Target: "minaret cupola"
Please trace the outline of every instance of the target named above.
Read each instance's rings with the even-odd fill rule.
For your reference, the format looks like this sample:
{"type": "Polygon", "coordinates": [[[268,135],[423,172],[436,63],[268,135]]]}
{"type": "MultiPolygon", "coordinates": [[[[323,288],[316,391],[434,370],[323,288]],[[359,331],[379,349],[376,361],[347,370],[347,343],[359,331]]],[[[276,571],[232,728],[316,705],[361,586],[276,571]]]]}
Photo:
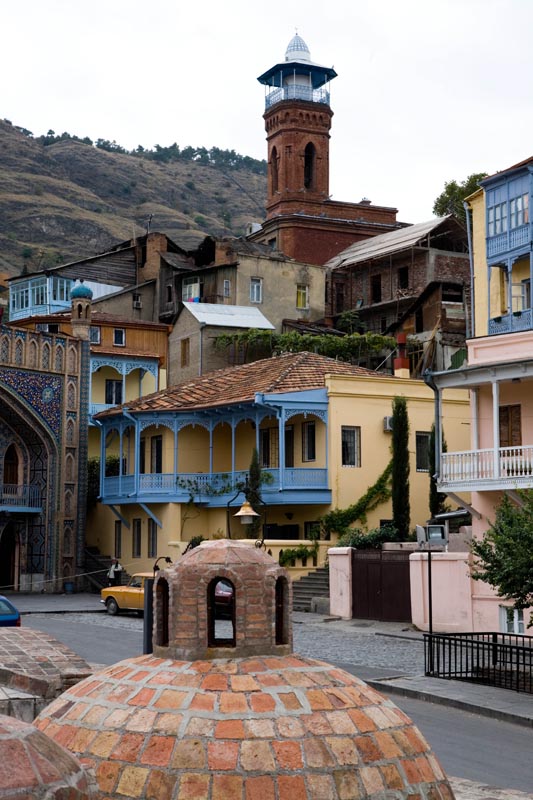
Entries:
{"type": "Polygon", "coordinates": [[[323,201],[329,197],[329,133],[333,113],[330,107],[329,83],[337,74],[333,68],[323,66],[312,61],[309,49],[303,38],[297,32],[288,44],[284,61],[277,64],[257,78],[266,88],[264,116],[268,146],[268,179],[267,218],[286,212],[280,204],[300,202],[307,200],[323,201]]]}

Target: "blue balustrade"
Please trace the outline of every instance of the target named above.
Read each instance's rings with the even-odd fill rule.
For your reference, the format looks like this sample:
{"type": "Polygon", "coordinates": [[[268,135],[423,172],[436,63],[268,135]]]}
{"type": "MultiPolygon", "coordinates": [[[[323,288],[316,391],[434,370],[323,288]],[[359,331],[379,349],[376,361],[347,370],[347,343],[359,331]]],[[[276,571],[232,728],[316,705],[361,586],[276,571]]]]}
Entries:
{"type": "Polygon", "coordinates": [[[532,313],[530,308],[525,310],[504,315],[495,318],[489,319],[488,330],[489,335],[494,335],[506,333],[511,333],[517,331],[531,330],[532,326],[532,313]]]}

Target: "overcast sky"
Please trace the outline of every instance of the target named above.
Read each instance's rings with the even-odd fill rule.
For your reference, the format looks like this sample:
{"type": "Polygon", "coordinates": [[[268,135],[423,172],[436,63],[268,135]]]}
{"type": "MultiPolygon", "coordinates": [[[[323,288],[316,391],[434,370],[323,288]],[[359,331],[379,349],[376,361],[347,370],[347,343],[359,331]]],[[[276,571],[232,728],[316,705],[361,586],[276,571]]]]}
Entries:
{"type": "Polygon", "coordinates": [[[334,114],[330,148],[331,170],[330,190],[335,200],[358,201],[365,196],[378,204],[398,207],[400,220],[418,222],[431,218],[433,202],[447,180],[482,171],[492,173],[532,155],[533,0],[311,0],[296,2],[289,0],[196,0],[88,0],[0,0],[1,70],[0,116],[39,134],[54,131],[117,141],[128,148],[173,144],[225,148],[258,158],[266,158],[266,144],[263,123],[264,89],[255,78],[282,58],[295,29],[306,40],[313,61],[335,68],[339,76],[331,83],[331,104],[334,114]]]}

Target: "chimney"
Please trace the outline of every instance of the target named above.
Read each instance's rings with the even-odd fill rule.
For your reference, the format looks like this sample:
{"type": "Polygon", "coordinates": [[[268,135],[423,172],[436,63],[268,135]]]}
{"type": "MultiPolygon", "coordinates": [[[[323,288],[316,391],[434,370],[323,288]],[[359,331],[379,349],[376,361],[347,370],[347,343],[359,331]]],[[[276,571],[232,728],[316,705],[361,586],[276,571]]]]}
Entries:
{"type": "Polygon", "coordinates": [[[406,378],[410,378],[410,366],[409,359],[407,355],[407,334],[402,332],[397,334],[396,341],[397,339],[397,356],[394,358],[393,363],[394,375],[397,377],[406,378]]]}

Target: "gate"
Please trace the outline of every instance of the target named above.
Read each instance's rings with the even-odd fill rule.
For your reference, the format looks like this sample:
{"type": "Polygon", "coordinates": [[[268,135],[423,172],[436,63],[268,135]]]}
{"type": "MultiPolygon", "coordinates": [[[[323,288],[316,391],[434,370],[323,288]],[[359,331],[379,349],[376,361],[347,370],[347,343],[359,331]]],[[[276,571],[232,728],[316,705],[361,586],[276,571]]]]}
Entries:
{"type": "Polygon", "coordinates": [[[353,550],[352,549],[352,617],[356,619],[370,619],[384,621],[411,622],[411,612],[409,559],[410,551],[353,550]]]}

